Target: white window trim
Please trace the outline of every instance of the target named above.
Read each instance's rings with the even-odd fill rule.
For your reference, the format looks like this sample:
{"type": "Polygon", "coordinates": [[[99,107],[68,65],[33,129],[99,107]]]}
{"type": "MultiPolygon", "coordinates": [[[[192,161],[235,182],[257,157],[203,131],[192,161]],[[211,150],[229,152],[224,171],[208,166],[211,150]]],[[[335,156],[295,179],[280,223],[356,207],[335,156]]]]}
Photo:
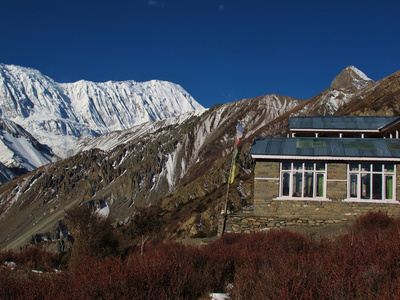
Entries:
{"type": "MultiPolygon", "coordinates": [[[[370,163],[370,171],[362,171],[360,165],[363,163],[358,161],[359,169],[358,171],[350,171],[350,165],[351,163],[347,163],[347,198],[342,200],[345,202],[373,203],[392,204],[400,204],[400,202],[395,199],[397,199],[396,194],[396,190],[397,184],[396,182],[397,166],[395,162],[391,162],[394,166],[393,172],[386,172],[384,166],[382,170],[383,171],[373,171],[373,162],[370,163]],[[385,175],[393,176],[393,192],[392,199],[362,199],[360,191],[357,192],[357,197],[350,197],[351,191],[351,184],[350,177],[351,173],[357,175],[357,188],[361,188],[361,174],[370,174],[371,181],[370,188],[373,189],[373,185],[372,182],[373,178],[373,174],[383,174],[382,187],[382,195],[384,195],[384,182],[385,175]]],[[[372,194],[372,189],[369,193],[372,194]]],[[[382,163],[383,166],[386,164],[382,163]]],[[[353,163],[357,163],[357,162],[353,162],[353,163]]]]}
{"type": "Polygon", "coordinates": [[[273,200],[282,201],[318,201],[316,202],[323,201],[329,201],[331,202],[332,200],[328,198],[323,197],[319,198],[315,198],[297,197],[283,196],[281,197],[273,198],[273,200]]]}
{"type": "MultiPolygon", "coordinates": [[[[326,197],[327,191],[327,173],[328,163],[324,162],[325,167],[324,170],[316,170],[316,165],[317,161],[312,161],[314,168],[313,170],[305,170],[304,165],[305,167],[305,161],[301,162],[303,165],[301,172],[295,171],[293,167],[294,161],[286,161],[291,163],[290,170],[282,170],[282,162],[280,162],[279,188],[279,196],[272,200],[281,200],[304,201],[332,201],[326,197]],[[303,173],[305,172],[313,172],[313,181],[314,185],[313,192],[316,193],[316,186],[317,179],[316,181],[317,174],[324,174],[324,184],[323,191],[324,195],[320,197],[300,197],[286,196],[282,195],[283,183],[283,178],[282,173],[289,173],[290,178],[289,183],[289,195],[293,195],[293,173],[303,173]]],[[[302,181],[303,186],[305,181],[302,181]]],[[[304,187],[301,189],[304,190],[304,187]]]]}
{"type": "Polygon", "coordinates": [[[372,200],[360,199],[352,198],[350,199],[346,198],[348,199],[343,199],[342,202],[366,203],[372,203],[389,204],[400,204],[400,202],[396,200],[372,200]]]}

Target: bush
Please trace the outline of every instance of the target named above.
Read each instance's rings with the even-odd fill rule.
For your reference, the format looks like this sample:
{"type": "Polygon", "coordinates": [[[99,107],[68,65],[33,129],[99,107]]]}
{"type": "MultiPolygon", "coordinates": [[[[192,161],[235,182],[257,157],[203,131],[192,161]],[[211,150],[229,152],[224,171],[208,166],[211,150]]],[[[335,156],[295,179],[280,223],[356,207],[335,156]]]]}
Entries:
{"type": "Polygon", "coordinates": [[[384,213],[380,211],[376,212],[369,212],[364,215],[359,217],[355,220],[350,228],[350,232],[354,234],[364,234],[370,232],[375,232],[387,228],[395,223],[395,220],[384,213]]]}
{"type": "Polygon", "coordinates": [[[22,267],[27,270],[36,270],[48,272],[52,271],[61,267],[61,254],[57,253],[50,252],[42,250],[36,247],[29,247],[21,252],[15,255],[15,262],[20,269],[22,267]]]}
{"type": "Polygon", "coordinates": [[[59,262],[59,257],[35,248],[21,253],[4,252],[0,253],[0,260],[5,261],[12,260],[24,267],[15,271],[8,268],[0,268],[0,299],[194,299],[198,299],[207,295],[211,292],[230,292],[232,299],[391,299],[397,298],[400,285],[400,240],[399,219],[393,219],[381,213],[371,213],[357,219],[347,234],[330,240],[326,239],[312,240],[294,232],[271,230],[264,233],[242,234],[226,234],[214,242],[201,247],[187,246],[176,243],[162,243],[148,242],[145,255],[141,255],[140,247],[135,248],[123,259],[110,252],[85,252],[87,256],[81,256],[76,268],[60,273],[55,273],[50,270],[59,262]],[[40,274],[32,273],[29,268],[48,270],[40,274]]]}
{"type": "Polygon", "coordinates": [[[66,216],[68,229],[70,231],[74,241],[69,262],[69,267],[73,270],[82,262],[80,261],[88,256],[95,256],[99,255],[104,257],[108,256],[117,255],[119,250],[119,241],[109,219],[97,214],[88,206],[80,206],[75,208],[71,209],[66,212],[66,216]]]}

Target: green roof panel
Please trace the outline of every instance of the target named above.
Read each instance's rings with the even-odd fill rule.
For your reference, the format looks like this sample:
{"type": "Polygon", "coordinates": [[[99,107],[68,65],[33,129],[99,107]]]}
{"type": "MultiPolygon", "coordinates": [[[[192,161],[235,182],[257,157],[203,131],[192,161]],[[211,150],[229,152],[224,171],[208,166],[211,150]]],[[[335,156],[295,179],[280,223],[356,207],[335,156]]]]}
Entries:
{"type": "Polygon", "coordinates": [[[317,116],[313,117],[290,117],[290,129],[313,129],[352,130],[377,130],[399,119],[399,117],[386,117],[364,116],[317,116]]]}
{"type": "Polygon", "coordinates": [[[263,138],[255,139],[251,151],[252,155],[306,156],[321,156],[359,158],[365,157],[388,158],[400,158],[400,139],[375,139],[371,138],[367,139],[353,138],[303,138],[263,138]]]}

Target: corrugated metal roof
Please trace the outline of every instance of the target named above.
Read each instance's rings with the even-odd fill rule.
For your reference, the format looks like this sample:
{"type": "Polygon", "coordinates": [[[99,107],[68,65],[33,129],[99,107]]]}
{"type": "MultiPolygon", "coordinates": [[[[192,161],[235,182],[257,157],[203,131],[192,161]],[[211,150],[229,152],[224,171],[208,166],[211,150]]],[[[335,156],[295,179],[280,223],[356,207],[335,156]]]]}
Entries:
{"type": "Polygon", "coordinates": [[[356,158],[360,157],[393,158],[400,158],[400,139],[383,139],[371,138],[367,139],[353,138],[300,138],[265,138],[255,139],[251,151],[251,155],[263,155],[300,156],[313,156],[350,157],[356,158]]]}
{"type": "Polygon", "coordinates": [[[400,118],[398,117],[386,117],[364,116],[318,116],[314,117],[290,117],[290,129],[336,129],[359,130],[377,130],[400,118]]]}

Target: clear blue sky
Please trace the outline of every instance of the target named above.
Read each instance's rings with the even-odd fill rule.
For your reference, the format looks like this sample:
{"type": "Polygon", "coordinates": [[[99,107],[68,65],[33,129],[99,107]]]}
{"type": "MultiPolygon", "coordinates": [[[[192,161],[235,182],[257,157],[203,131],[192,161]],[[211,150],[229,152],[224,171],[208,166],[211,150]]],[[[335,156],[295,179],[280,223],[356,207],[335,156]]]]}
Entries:
{"type": "Polygon", "coordinates": [[[304,99],[312,97],[329,86],[333,78],[348,65],[354,65],[375,81],[400,70],[400,1],[363,1],[339,0],[331,1],[201,0],[0,0],[0,62],[34,68],[58,82],[71,82],[83,79],[94,81],[129,80],[143,81],[157,79],[178,83],[205,107],[227,102],[273,93],[304,99]]]}

